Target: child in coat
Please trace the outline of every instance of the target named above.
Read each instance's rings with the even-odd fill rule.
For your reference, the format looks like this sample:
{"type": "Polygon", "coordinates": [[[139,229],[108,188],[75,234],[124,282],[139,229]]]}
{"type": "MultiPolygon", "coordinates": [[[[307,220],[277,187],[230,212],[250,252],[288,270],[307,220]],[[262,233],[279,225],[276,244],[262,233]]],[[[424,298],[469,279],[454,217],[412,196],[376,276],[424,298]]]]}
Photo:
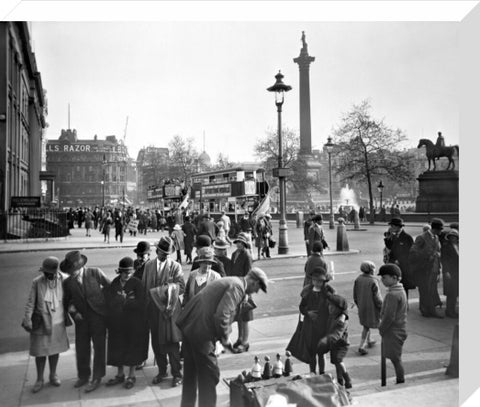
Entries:
{"type": "Polygon", "coordinates": [[[360,269],[362,273],[354,282],[353,297],[355,303],[358,309],[358,317],[363,328],[360,345],[358,351],[359,355],[365,355],[368,353],[365,347],[371,348],[377,341],[371,339],[370,334],[370,328],[378,328],[380,316],[380,312],[382,305],[382,297],[380,293],[378,281],[374,276],[375,264],[370,261],[365,261],[361,263],[360,269]]]}
{"type": "Polygon", "coordinates": [[[396,384],[405,383],[403,364],[401,360],[403,345],[407,337],[406,325],[407,311],[407,300],[405,290],[400,282],[401,276],[401,270],[397,265],[388,263],[380,267],[378,275],[381,276],[382,282],[388,290],[383,303],[380,316],[379,332],[382,338],[382,342],[384,351],[384,356],[390,360],[394,366],[396,375],[396,384]]]}
{"type": "Polygon", "coordinates": [[[318,344],[318,348],[320,352],[326,352],[330,351],[330,355],[331,363],[335,365],[338,383],[348,389],[352,387],[351,379],[347,371],[343,360],[347,353],[349,347],[347,327],[348,329],[348,304],[345,298],[337,294],[328,293],[327,298],[329,315],[327,329],[327,335],[321,338],[318,344]]]}

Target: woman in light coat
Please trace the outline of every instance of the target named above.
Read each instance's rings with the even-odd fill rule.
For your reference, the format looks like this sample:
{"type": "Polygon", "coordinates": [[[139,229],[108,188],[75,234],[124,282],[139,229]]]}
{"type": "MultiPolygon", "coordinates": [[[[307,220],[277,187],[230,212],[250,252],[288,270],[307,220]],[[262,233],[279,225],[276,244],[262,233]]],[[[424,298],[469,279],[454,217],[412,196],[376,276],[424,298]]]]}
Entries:
{"type": "Polygon", "coordinates": [[[51,385],[59,387],[61,383],[56,372],[59,354],[69,349],[69,344],[65,326],[73,324],[64,309],[63,300],[63,281],[68,277],[58,270],[59,260],[55,257],[47,257],[40,268],[42,275],[37,277],[33,280],[22,323],[23,328],[30,333],[30,355],[35,357],[37,378],[32,390],[35,394],[43,388],[44,380],[44,373],[47,356],[49,361],[50,372],[49,381],[51,385]]]}

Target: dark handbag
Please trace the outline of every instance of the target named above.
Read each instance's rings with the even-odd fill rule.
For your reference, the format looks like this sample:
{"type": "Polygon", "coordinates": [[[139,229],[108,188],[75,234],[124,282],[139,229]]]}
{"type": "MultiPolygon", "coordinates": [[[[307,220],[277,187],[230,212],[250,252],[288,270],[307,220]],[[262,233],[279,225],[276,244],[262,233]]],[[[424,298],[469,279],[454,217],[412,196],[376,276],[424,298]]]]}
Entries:
{"type": "Polygon", "coordinates": [[[301,321],[299,314],[298,324],[295,331],[286,348],[286,350],[290,351],[292,355],[297,359],[305,363],[311,363],[311,356],[306,344],[305,337],[303,331],[303,321],[301,321]]]}
{"type": "Polygon", "coordinates": [[[270,248],[275,248],[276,242],[272,236],[270,236],[268,242],[269,249],[270,248]]]}
{"type": "Polygon", "coordinates": [[[36,331],[37,330],[43,326],[43,320],[42,315],[36,312],[33,312],[32,315],[31,319],[32,325],[32,331],[36,331]]]}

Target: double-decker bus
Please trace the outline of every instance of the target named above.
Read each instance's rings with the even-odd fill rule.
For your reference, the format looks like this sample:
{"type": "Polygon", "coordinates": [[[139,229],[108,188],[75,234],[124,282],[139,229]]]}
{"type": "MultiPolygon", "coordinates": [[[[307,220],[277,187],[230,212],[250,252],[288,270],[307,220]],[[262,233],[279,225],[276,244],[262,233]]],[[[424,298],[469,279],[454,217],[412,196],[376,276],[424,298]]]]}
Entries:
{"type": "Polygon", "coordinates": [[[269,186],[265,178],[265,170],[261,168],[251,167],[237,167],[233,168],[202,173],[197,173],[192,175],[192,185],[190,197],[193,202],[193,209],[199,211],[201,210],[210,212],[212,214],[219,214],[223,209],[227,214],[235,216],[246,212],[251,213],[258,206],[268,193],[269,186]]]}

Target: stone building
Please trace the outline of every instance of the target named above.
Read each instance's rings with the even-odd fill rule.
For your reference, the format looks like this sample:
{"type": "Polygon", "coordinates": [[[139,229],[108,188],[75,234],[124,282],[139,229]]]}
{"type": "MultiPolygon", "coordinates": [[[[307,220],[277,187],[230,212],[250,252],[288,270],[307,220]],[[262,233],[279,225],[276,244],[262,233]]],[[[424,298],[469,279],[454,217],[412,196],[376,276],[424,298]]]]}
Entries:
{"type": "Polygon", "coordinates": [[[103,140],[99,140],[96,135],[93,139],[82,140],[78,139],[76,130],[68,129],[62,131],[58,140],[48,140],[47,145],[47,171],[55,176],[55,185],[57,190],[53,191],[60,207],[98,206],[123,204],[123,197],[128,205],[132,198],[129,194],[127,181],[128,173],[132,171],[132,163],[129,158],[127,149],[123,142],[119,142],[114,135],[108,136],[103,140]]]}
{"type": "Polygon", "coordinates": [[[16,196],[23,197],[41,197],[41,164],[42,142],[46,125],[46,103],[41,76],[38,70],[35,55],[32,48],[29,28],[27,22],[0,22],[0,196],[0,210],[9,210],[11,206],[11,198],[16,196]]]}

